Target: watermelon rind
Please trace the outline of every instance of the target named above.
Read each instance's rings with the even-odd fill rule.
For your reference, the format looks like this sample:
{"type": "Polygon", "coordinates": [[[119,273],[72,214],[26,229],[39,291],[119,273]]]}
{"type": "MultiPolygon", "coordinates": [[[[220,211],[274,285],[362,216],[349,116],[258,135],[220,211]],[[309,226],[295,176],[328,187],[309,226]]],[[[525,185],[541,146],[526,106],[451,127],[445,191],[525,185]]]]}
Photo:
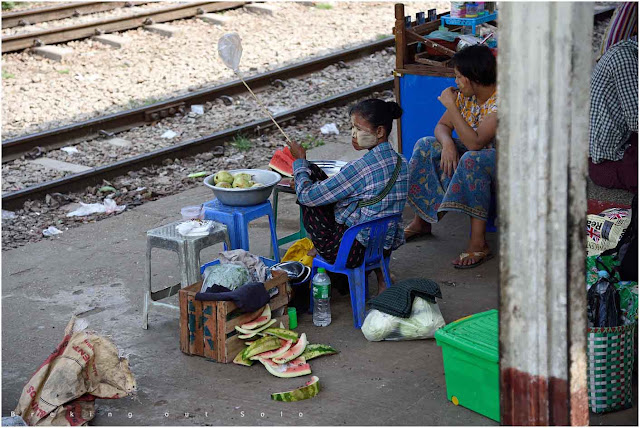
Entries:
{"type": "Polygon", "coordinates": [[[246,339],[250,338],[254,336],[260,332],[268,328],[272,325],[278,320],[274,319],[271,319],[271,320],[267,322],[267,323],[255,330],[246,330],[238,326],[235,326],[235,328],[238,332],[243,333],[242,337],[239,336],[240,339],[246,339]]]}
{"type": "Polygon", "coordinates": [[[319,393],[320,389],[319,378],[314,375],[304,386],[291,391],[272,393],[271,396],[272,400],[286,402],[292,402],[299,401],[315,397],[319,393]]]}
{"type": "Polygon", "coordinates": [[[311,374],[311,370],[310,365],[302,360],[295,360],[289,363],[280,365],[269,359],[260,359],[260,361],[271,374],[277,377],[284,378],[298,377],[311,374]]]}
{"type": "Polygon", "coordinates": [[[282,347],[278,349],[272,351],[268,351],[251,357],[251,360],[259,360],[260,358],[269,359],[276,358],[281,356],[287,352],[292,346],[293,342],[289,340],[285,341],[284,339],[280,339],[281,341],[282,347]]]}
{"type": "Polygon", "coordinates": [[[272,328],[265,329],[263,332],[268,335],[275,336],[282,339],[287,340],[292,340],[295,344],[298,340],[298,333],[293,331],[281,328],[272,328]]]}
{"type": "MultiPolygon", "coordinates": [[[[271,312],[269,304],[267,304],[262,313],[258,317],[251,321],[241,325],[240,328],[247,330],[254,330],[268,323],[271,319],[271,312]]],[[[249,333],[244,331],[243,331],[243,333],[249,333]]]]}
{"type": "Polygon", "coordinates": [[[244,355],[246,348],[244,349],[238,353],[238,355],[234,358],[233,363],[240,365],[247,366],[252,366],[255,362],[255,361],[248,359],[244,358],[244,355]]]}
{"type": "Polygon", "coordinates": [[[266,336],[256,341],[251,345],[245,349],[244,354],[244,359],[249,359],[253,356],[262,353],[280,348],[282,346],[279,338],[271,336],[266,336]]]}
{"type": "Polygon", "coordinates": [[[304,353],[302,355],[307,361],[311,359],[316,358],[322,356],[336,354],[339,352],[332,347],[328,345],[320,344],[308,344],[305,349],[304,353]]]}
{"type": "Polygon", "coordinates": [[[288,351],[280,357],[271,359],[278,364],[283,364],[288,362],[302,355],[308,343],[306,338],[306,334],[303,332],[295,346],[291,347],[289,351],[288,351]]]}

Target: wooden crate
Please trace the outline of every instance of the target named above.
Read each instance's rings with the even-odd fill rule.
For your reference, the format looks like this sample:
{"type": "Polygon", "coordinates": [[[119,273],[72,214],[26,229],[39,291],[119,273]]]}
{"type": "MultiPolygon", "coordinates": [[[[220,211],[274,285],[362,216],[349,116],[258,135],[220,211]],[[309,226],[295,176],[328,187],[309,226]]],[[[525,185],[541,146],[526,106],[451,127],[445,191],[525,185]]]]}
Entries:
{"type": "MultiPolygon", "coordinates": [[[[179,291],[180,313],[180,350],[186,354],[201,356],[222,363],[230,363],[244,346],[244,340],[239,339],[235,327],[247,322],[259,316],[263,309],[250,313],[241,313],[232,301],[197,301],[194,296],[200,291],[203,282],[198,282],[179,291]]],[[[286,288],[289,277],[283,272],[275,271],[272,279],[265,282],[265,289],[278,288],[278,294],[272,297],[269,303],[272,315],[277,321],[274,326],[278,327],[281,320],[286,329],[289,325],[287,310],[289,299],[286,288]],[[273,316],[279,312],[283,314],[278,316],[273,316]]]]}

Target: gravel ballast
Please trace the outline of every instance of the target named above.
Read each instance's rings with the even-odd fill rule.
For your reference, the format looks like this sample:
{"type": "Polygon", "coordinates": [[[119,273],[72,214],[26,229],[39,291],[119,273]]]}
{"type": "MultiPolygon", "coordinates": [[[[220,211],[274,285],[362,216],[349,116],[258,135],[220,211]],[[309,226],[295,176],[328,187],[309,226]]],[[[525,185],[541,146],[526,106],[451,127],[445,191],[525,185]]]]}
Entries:
{"type": "MultiPolygon", "coordinates": [[[[2,127],[4,138],[32,133],[131,108],[234,79],[233,72],[224,66],[217,56],[217,40],[225,33],[234,31],[239,33],[243,41],[241,72],[254,74],[358,44],[391,34],[394,23],[394,3],[331,3],[332,9],[324,9],[295,2],[269,3],[275,10],[274,15],[254,14],[242,8],[223,13],[230,21],[224,26],[211,25],[197,18],[174,21],[169,24],[182,32],[169,39],[139,28],[121,33],[129,42],[123,49],[116,49],[89,39],[62,44],[75,51],[60,63],[36,56],[27,51],[2,55],[3,86],[2,127]]],[[[405,12],[414,16],[416,12],[436,8],[440,13],[449,9],[449,1],[408,3],[405,12]]]]}

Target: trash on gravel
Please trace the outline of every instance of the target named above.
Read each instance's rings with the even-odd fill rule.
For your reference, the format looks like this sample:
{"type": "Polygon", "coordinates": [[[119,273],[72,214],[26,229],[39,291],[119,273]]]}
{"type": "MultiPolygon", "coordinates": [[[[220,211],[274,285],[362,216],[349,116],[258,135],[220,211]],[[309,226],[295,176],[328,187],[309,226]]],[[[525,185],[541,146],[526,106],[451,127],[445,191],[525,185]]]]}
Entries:
{"type": "Polygon", "coordinates": [[[61,150],[69,154],[74,154],[79,153],[79,151],[76,147],[68,146],[67,147],[63,147],[59,150],[61,150]]]}
{"type": "Polygon", "coordinates": [[[55,227],[53,226],[51,226],[46,229],[45,228],[42,232],[45,237],[56,236],[54,235],[62,234],[63,232],[55,227]]]}
{"type": "Polygon", "coordinates": [[[67,326],[60,344],[25,385],[14,414],[21,416],[29,426],[76,426],[85,425],[96,415],[95,404],[96,398],[113,399],[122,398],[134,394],[137,388],[136,381],[129,367],[128,359],[124,358],[111,340],[92,331],[87,331],[88,323],[83,319],[78,319],[74,316],[67,326]]]}
{"type": "Polygon", "coordinates": [[[321,133],[325,135],[339,135],[339,131],[335,123],[328,123],[330,124],[326,124],[320,128],[321,133]]]}
{"type": "Polygon", "coordinates": [[[171,139],[177,136],[177,133],[171,130],[168,130],[162,134],[161,137],[162,138],[167,139],[171,139]]]}
{"type": "Polygon", "coordinates": [[[3,220],[8,219],[12,219],[16,218],[16,214],[14,212],[5,210],[2,210],[2,218],[3,220]]]}
{"type": "Polygon", "coordinates": [[[195,113],[199,115],[203,115],[204,113],[204,106],[202,105],[191,105],[191,112],[195,113]]]}
{"type": "Polygon", "coordinates": [[[188,175],[188,178],[197,178],[204,177],[210,175],[210,172],[206,171],[202,171],[200,172],[192,173],[188,175]]]}
{"type": "Polygon", "coordinates": [[[103,202],[103,204],[96,203],[92,204],[85,204],[80,201],[81,207],[67,214],[67,217],[80,216],[85,216],[98,213],[103,213],[110,214],[115,212],[119,212],[123,211],[126,207],[126,205],[117,205],[115,201],[107,197],[103,202]]]}
{"type": "Polygon", "coordinates": [[[101,193],[114,192],[118,191],[112,186],[104,186],[99,189],[100,194],[101,193]]]}

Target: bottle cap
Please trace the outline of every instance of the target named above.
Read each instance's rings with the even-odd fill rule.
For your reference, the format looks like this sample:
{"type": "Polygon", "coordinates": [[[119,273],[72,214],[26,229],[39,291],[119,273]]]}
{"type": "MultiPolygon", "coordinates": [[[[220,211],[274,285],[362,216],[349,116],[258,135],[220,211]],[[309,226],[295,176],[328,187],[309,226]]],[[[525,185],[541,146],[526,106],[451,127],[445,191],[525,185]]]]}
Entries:
{"type": "Polygon", "coordinates": [[[326,273],[326,272],[325,268],[318,268],[318,273],[326,273]]]}
{"type": "Polygon", "coordinates": [[[608,272],[604,270],[600,270],[599,272],[598,270],[598,274],[600,278],[607,278],[609,277],[609,273],[608,272]]]}

